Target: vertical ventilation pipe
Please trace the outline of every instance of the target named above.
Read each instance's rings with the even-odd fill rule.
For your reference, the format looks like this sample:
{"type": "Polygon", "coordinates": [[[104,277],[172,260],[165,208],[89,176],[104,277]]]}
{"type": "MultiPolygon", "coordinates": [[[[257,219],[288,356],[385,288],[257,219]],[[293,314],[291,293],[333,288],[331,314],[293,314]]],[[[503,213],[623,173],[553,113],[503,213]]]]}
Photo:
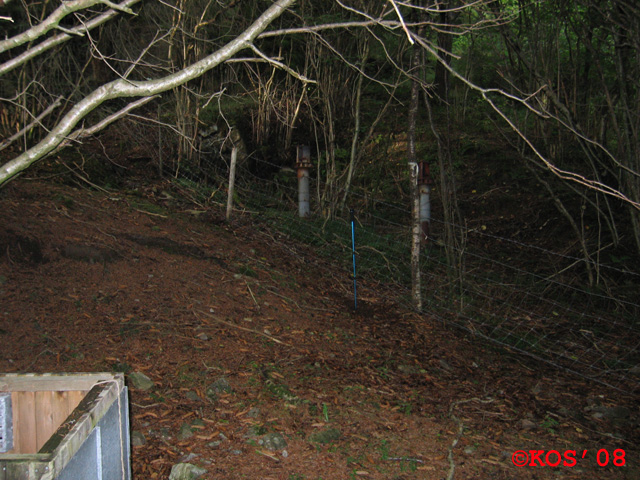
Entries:
{"type": "Polygon", "coordinates": [[[429,230],[431,219],[431,201],[430,197],[432,181],[430,171],[429,164],[425,162],[419,162],[419,174],[418,181],[420,200],[420,213],[421,235],[422,244],[427,243],[429,237],[429,230]]]}
{"type": "Polygon", "coordinates": [[[310,216],[310,200],[309,177],[311,166],[310,147],[308,146],[301,145],[297,147],[297,157],[296,166],[298,179],[299,199],[299,217],[306,218],[310,216]]]}

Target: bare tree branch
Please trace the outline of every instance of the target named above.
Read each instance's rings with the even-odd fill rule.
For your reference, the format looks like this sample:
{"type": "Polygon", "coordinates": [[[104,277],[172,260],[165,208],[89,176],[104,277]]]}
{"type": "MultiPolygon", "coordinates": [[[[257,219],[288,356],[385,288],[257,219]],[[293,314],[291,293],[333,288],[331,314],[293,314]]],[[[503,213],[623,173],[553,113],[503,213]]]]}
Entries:
{"type": "Polygon", "coordinates": [[[235,38],[220,49],[199,61],[173,74],[158,79],[146,81],[131,81],[118,79],[99,87],[75,105],[61,120],[43,140],[14,159],[0,167],[0,186],[52,151],[66,139],[76,125],[91,112],[107,100],[125,97],[145,97],[156,95],[179,86],[202,75],[242,50],[250,47],[252,43],[267,26],[282,14],[284,10],[293,5],[296,0],[279,0],[270,7],[250,26],[235,38]]]}
{"type": "MultiPolygon", "coordinates": [[[[13,58],[0,65],[0,77],[5,74],[50,49],[67,41],[77,35],[83,35],[87,32],[105,23],[120,13],[112,8],[97,17],[81,25],[75,27],[68,30],[68,33],[64,33],[53,36],[30,48],[13,58]]],[[[123,8],[129,8],[142,0],[125,0],[119,5],[123,8]]]]}
{"type": "Polygon", "coordinates": [[[59,97],[52,103],[42,112],[30,123],[24,127],[19,131],[10,137],[1,142],[0,143],[0,150],[2,150],[12,143],[17,139],[38,125],[41,125],[42,120],[47,116],[54,110],[59,107],[62,102],[62,97],[59,97]]]}
{"type": "Polygon", "coordinates": [[[423,38],[414,34],[414,39],[438,61],[443,64],[450,73],[470,88],[480,93],[482,97],[487,103],[509,126],[525,143],[539,160],[555,175],[564,180],[572,181],[599,192],[619,199],[640,211],[640,202],[635,201],[620,191],[599,181],[587,178],[580,174],[562,169],[556,166],[537,149],[530,139],[514,122],[488,95],[494,93],[506,97],[519,103],[535,113],[540,115],[539,111],[529,104],[527,100],[499,89],[495,88],[483,88],[474,83],[458,72],[440,57],[434,48],[423,38]]]}
{"type": "Polygon", "coordinates": [[[403,17],[394,0],[389,0],[393,7],[396,13],[404,31],[405,31],[407,38],[407,39],[412,46],[414,43],[414,41],[406,25],[403,17]]]}
{"type": "Polygon", "coordinates": [[[285,71],[291,75],[295,78],[305,83],[309,83],[316,84],[317,82],[308,78],[305,76],[296,72],[292,69],[286,65],[279,61],[273,58],[269,57],[260,51],[255,45],[251,44],[250,47],[255,53],[265,61],[285,71]]]}
{"type": "Polygon", "coordinates": [[[126,116],[133,110],[149,102],[154,99],[158,98],[157,94],[156,96],[144,97],[129,104],[113,114],[106,117],[91,127],[87,128],[82,127],[69,135],[56,149],[56,151],[66,146],[73,141],[88,137],[103,129],[112,123],[126,116]]]}
{"type": "Polygon", "coordinates": [[[13,37],[0,41],[0,53],[7,51],[37,39],[54,29],[59,28],[59,24],[61,20],[70,14],[77,11],[86,9],[98,4],[104,4],[113,9],[123,11],[130,14],[135,14],[129,7],[122,5],[117,5],[107,0],[73,0],[64,2],[41,23],[13,37]]]}

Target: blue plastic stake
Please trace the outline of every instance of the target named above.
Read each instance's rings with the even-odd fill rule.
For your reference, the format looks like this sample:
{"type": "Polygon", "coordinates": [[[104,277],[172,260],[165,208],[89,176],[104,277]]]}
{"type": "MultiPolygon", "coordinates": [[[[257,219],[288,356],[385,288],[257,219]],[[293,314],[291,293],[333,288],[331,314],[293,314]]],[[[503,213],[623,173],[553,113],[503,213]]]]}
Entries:
{"type": "Polygon", "coordinates": [[[356,261],[355,238],[355,223],[354,210],[352,209],[350,210],[351,222],[352,244],[353,270],[354,295],[354,310],[357,310],[357,296],[356,273],[356,261]]]}

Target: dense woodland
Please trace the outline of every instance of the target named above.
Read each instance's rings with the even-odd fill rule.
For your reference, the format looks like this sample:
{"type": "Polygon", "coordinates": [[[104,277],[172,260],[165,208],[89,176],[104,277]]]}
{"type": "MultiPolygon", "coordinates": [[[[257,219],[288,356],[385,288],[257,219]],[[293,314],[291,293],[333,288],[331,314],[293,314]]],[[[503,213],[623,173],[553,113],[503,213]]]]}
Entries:
{"type": "MultiPolygon", "coordinates": [[[[593,287],[604,281],[598,266],[608,264],[635,272],[640,251],[640,7],[632,0],[566,0],[326,1],[214,1],[210,0],[120,1],[75,0],[66,2],[5,0],[1,3],[0,80],[1,184],[8,182],[39,160],[55,159],[69,168],[117,169],[129,156],[151,158],[163,173],[190,172],[199,180],[225,175],[230,148],[238,148],[240,159],[258,179],[275,179],[294,164],[296,144],[311,144],[318,187],[315,214],[327,218],[346,215],[347,205],[365,210],[376,202],[404,202],[409,212],[416,181],[411,164],[427,162],[438,199],[434,216],[442,223],[437,234],[451,264],[456,262],[454,251],[465,241],[462,226],[472,212],[460,206],[459,183],[469,176],[468,155],[487,161],[490,171],[548,198],[557,228],[569,232],[571,254],[583,259],[578,267],[583,284],[593,287]]],[[[488,191],[497,186],[490,179],[477,177],[477,190],[488,191]]]]}

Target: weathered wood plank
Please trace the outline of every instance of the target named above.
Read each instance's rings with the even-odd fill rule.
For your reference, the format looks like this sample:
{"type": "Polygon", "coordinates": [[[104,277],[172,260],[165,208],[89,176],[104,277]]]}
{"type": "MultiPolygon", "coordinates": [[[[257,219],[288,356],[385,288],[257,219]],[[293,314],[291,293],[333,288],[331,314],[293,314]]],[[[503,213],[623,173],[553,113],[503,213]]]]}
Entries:
{"type": "Polygon", "coordinates": [[[37,452],[43,446],[68,416],[69,408],[68,397],[65,392],[55,391],[40,391],[35,392],[36,426],[36,434],[37,452]]]}
{"type": "Polygon", "coordinates": [[[5,480],[29,480],[28,471],[28,465],[21,463],[7,463],[2,465],[0,475],[0,479],[5,480]],[[5,476],[2,477],[3,472],[5,476]]]}
{"type": "Polygon", "coordinates": [[[90,374],[0,374],[0,391],[41,391],[45,390],[56,391],[74,391],[83,390],[88,391],[97,383],[104,381],[113,380],[114,375],[106,373],[90,374]]]}
{"type": "Polygon", "coordinates": [[[51,405],[52,405],[51,424],[51,430],[48,435],[46,442],[64,422],[73,409],[70,406],[68,391],[55,391],[52,396],[51,405]]]}
{"type": "Polygon", "coordinates": [[[49,391],[34,391],[35,403],[35,408],[37,413],[36,418],[36,452],[39,451],[42,446],[48,439],[51,435],[51,426],[53,421],[52,416],[53,407],[51,403],[52,402],[53,392],[49,391]]]}
{"type": "Polygon", "coordinates": [[[12,402],[14,402],[14,413],[18,419],[14,418],[14,453],[37,453],[36,432],[36,405],[34,392],[12,392],[12,402]]]}
{"type": "Polygon", "coordinates": [[[68,391],[69,411],[69,415],[77,407],[88,392],[89,391],[80,390],[76,391],[68,391]]]}

